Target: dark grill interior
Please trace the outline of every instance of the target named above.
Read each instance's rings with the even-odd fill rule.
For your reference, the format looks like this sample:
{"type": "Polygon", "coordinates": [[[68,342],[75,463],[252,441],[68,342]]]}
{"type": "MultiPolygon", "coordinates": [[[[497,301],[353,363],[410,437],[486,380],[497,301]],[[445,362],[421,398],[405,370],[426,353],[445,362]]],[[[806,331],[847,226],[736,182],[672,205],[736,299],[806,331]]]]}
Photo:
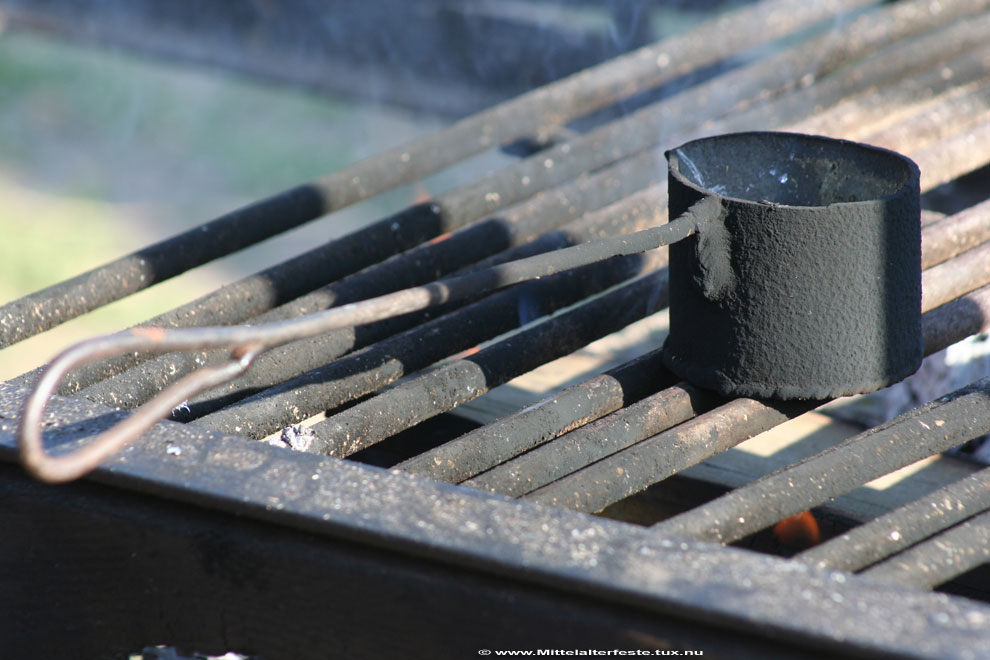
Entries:
{"type": "MultiPolygon", "coordinates": [[[[458,304],[300,341],[266,352],[243,379],[186,401],[163,423],[81,483],[52,489],[33,483],[15,465],[15,424],[36,372],[0,385],[0,450],[9,533],[1,544],[5,566],[23,565],[32,579],[10,575],[11,593],[37,604],[17,611],[38,633],[3,632],[27,647],[65,650],[49,632],[67,612],[90,606],[82,591],[115,601],[95,608],[82,649],[123,651],[152,640],[277,657],[326,657],[329,648],[354,658],[395,650],[440,658],[484,648],[540,648],[562,643],[703,650],[713,656],[803,657],[849,655],[984,657],[990,647],[987,564],[990,553],[990,469],[947,457],[941,476],[867,512],[848,495],[877,478],[990,433],[990,380],[980,380],[840,442],[793,447],[753,466],[734,447],[829,402],[726,399],[673,378],[662,366],[656,333],[614,352],[619,357],[507,414],[496,388],[651,316],[660,328],[668,299],[664,249],[587,266],[458,304]],[[781,520],[813,509],[825,542],[806,549],[768,531],[781,520]],[[133,606],[147,596],[176,618],[148,616],[133,606]],[[185,603],[184,589],[210,592],[197,604],[185,603]],[[451,632],[443,640],[428,636],[431,625],[451,632]]],[[[664,150],[705,135],[746,130],[790,130],[857,140],[905,153],[922,168],[923,325],[926,356],[990,329],[990,206],[985,169],[990,161],[990,2],[760,2],[472,115],[438,132],[264,200],[88,273],[0,307],[0,346],[7,346],[230,252],[491,149],[513,143],[518,162],[143,323],[168,328],[286,320],[458,273],[607,236],[626,234],[667,221],[664,150]]],[[[196,368],[226,360],[226,351],[105,359],[75,371],[48,408],[46,435],[51,447],[71,449],[196,368]]]]}

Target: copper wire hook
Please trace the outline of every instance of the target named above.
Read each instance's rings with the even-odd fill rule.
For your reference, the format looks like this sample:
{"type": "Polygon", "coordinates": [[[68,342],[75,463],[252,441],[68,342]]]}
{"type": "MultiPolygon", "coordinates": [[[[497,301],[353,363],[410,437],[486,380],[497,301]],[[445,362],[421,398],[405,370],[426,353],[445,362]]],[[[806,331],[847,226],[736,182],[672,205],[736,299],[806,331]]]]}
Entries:
{"type": "Polygon", "coordinates": [[[45,405],[61,381],[72,369],[94,360],[133,351],[147,351],[160,344],[148,345],[150,332],[158,328],[136,328],[129,331],[129,338],[112,335],[77,344],[61,354],[47,367],[26,402],[19,428],[19,445],[21,461],[27,470],[38,479],[50,483],[61,483],[79,478],[122,449],[170,413],[179,402],[230,381],[244,373],[262,350],[256,345],[240,347],[232,351],[231,360],[225,364],[203,368],[188,375],[156,395],[128,417],[110,429],[99,434],[78,450],[63,455],[51,455],[43,448],[42,431],[45,405]]]}
{"type": "Polygon", "coordinates": [[[255,326],[236,326],[169,329],[141,327],[80,342],[58,355],[44,370],[25,403],[18,430],[20,457],[25,468],[40,480],[52,483],[68,482],[85,474],[132,442],[187,399],[235,379],[247,371],[261,351],[337,329],[370,323],[487,293],[503,287],[618,256],[634,254],[665,245],[694,234],[701,228],[702,213],[699,205],[672,222],[624,236],[603,239],[498,265],[487,269],[437,281],[290,320],[255,326]],[[162,353],[206,349],[231,349],[231,359],[224,364],[197,369],[156,395],[117,425],[93,438],[83,447],[72,452],[54,456],[46,452],[41,438],[45,406],[65,376],[73,369],[99,359],[127,353],[162,353]]]}

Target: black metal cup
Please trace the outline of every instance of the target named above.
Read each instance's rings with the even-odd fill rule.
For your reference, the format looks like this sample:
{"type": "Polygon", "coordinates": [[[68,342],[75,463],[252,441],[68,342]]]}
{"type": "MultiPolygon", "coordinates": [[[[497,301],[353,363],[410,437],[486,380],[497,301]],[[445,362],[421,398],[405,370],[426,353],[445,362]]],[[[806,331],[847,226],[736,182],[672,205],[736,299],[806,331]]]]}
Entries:
{"type": "Polygon", "coordinates": [[[720,215],[696,235],[670,246],[670,334],[664,346],[664,362],[679,377],[726,395],[787,399],[818,399],[872,391],[898,381],[916,371],[922,360],[919,168],[909,159],[891,151],[842,140],[788,133],[751,132],[698,139],[668,152],[670,218],[675,218],[706,197],[717,198],[720,215]]]}

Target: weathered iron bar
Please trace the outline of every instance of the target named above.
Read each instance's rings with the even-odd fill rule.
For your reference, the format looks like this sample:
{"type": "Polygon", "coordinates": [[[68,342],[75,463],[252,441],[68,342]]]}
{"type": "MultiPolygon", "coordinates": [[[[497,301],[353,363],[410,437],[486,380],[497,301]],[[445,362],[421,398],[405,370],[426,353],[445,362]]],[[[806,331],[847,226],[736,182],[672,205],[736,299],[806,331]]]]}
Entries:
{"type": "MultiPolygon", "coordinates": [[[[498,185],[485,180],[475,186],[478,194],[461,195],[461,199],[472,200],[493,195],[492,190],[510,189],[524,181],[526,187],[548,176],[559,176],[554,183],[661,142],[665,138],[681,140],[694,135],[700,122],[715,118],[730,108],[711,101],[726,98],[750,102],[790,90],[795,86],[791,71],[800,70],[814,76],[827,74],[847,61],[874,53],[897,40],[922,34],[917,38],[933,48],[904,47],[903,58],[874,57],[867,60],[885,63],[881,69],[887,77],[905,75],[915,67],[930,63],[931,57],[941,55],[933,46],[940,44],[945,48],[963,49],[972,42],[981,43],[985,33],[972,25],[973,21],[955,24],[951,33],[928,36],[923,31],[951,22],[953,18],[990,6],[987,0],[973,1],[951,7],[951,13],[942,8],[936,10],[920,0],[910,1],[861,15],[840,34],[817,37],[785,51],[730,72],[594,130],[586,135],[548,149],[499,173],[498,185]],[[573,161],[577,169],[569,170],[573,161]]],[[[809,104],[789,104],[786,112],[780,112],[782,120],[793,121],[809,113],[809,104]]],[[[818,93],[819,101],[838,102],[849,89],[837,88],[829,95],[818,93]]],[[[846,82],[862,86],[869,75],[850,73],[846,82]]]]}
{"type": "MultiPolygon", "coordinates": [[[[824,402],[804,401],[779,403],[740,398],[671,429],[642,441],[531,493],[522,498],[555,506],[591,512],[598,511],[711,456],[731,448],[751,437],[819,406],[824,402]],[[621,479],[615,478],[621,468],[621,479]]],[[[929,355],[973,334],[990,329],[990,287],[986,286],[924,315],[925,354],[929,355]]]]}
{"type": "Polygon", "coordinates": [[[923,229],[940,221],[946,218],[947,214],[929,209],[921,209],[921,226],[923,229]]]}
{"type": "MultiPolygon", "coordinates": [[[[110,405],[136,406],[168,384],[197,366],[220,358],[216,356],[197,355],[193,356],[166,356],[132,374],[127,383],[110,383],[95,386],[83,396],[110,405]]],[[[289,378],[322,362],[327,362],[356,347],[352,337],[342,338],[339,332],[334,338],[326,337],[309,340],[305,344],[281,349],[278,355],[270,355],[263,360],[271,364],[283,365],[281,379],[289,378]],[[311,359],[301,364],[294,355],[308,355],[311,359]],[[292,366],[291,371],[285,372],[284,366],[292,366]]],[[[340,302],[346,302],[382,292],[380,287],[362,290],[359,286],[352,295],[344,295],[335,299],[333,286],[329,291],[319,292],[296,302],[276,316],[259,318],[257,322],[285,318],[340,302]]],[[[273,384],[279,380],[275,373],[266,368],[254,371],[255,382],[244,382],[226,387],[230,391],[240,388],[245,391],[273,384]]],[[[483,181],[476,194],[465,194],[461,191],[442,200],[440,206],[457,208],[481,197],[480,190],[490,187],[487,181],[483,181]]],[[[428,274],[421,279],[411,278],[403,271],[401,279],[397,274],[393,279],[382,278],[383,282],[402,280],[414,282],[426,281],[431,278],[428,274]]],[[[404,263],[430,264],[430,260],[414,250],[415,257],[411,255],[404,263]]],[[[542,245],[554,240],[551,236],[534,245],[532,249],[540,249],[542,245]]],[[[382,338],[380,334],[368,338],[363,344],[382,338]]],[[[397,266],[394,262],[381,270],[397,266]]],[[[473,245],[486,244],[490,241],[480,241],[473,245]]],[[[370,277],[371,273],[363,273],[361,277],[370,277]]],[[[458,254],[457,249],[445,254],[458,254]]],[[[507,185],[515,179],[508,177],[507,185]]],[[[433,271],[434,278],[440,273],[433,271]]]]}
{"type": "Polygon", "coordinates": [[[316,435],[312,452],[344,457],[479,396],[491,389],[550,360],[558,358],[663,308],[667,302],[666,290],[667,270],[661,269],[592,300],[568,312],[558,315],[488,347],[467,359],[456,360],[390,388],[371,398],[310,427],[316,435]]]}
{"type": "MultiPolygon", "coordinates": [[[[334,298],[322,290],[312,291],[315,286],[325,285],[440,235],[457,230],[482,217],[587,171],[648,148],[651,144],[629,145],[629,149],[608,151],[591,135],[578,141],[579,146],[591,139],[596,145],[584,151],[594,155],[591,161],[570,158],[553,167],[553,160],[540,155],[512,165],[471,183],[439,196],[432,202],[411,207],[261,273],[247,278],[141,324],[157,327],[183,327],[216,324],[233,324],[251,319],[255,323],[292,318],[333,304],[334,298]],[[282,285],[276,296],[272,295],[272,281],[282,285]],[[314,285],[302,288],[298,282],[314,285]],[[315,283],[312,273],[320,273],[315,283]]],[[[58,392],[68,395],[143,362],[148,356],[122,355],[84,366],[69,376],[58,392]]],[[[165,380],[190,367],[190,359],[176,358],[177,362],[150,368],[150,376],[141,386],[154,388],[156,380],[165,380]]],[[[29,387],[41,372],[37,369],[11,381],[29,387]]],[[[570,152],[570,144],[560,147],[565,154],[570,152]]],[[[197,356],[200,362],[206,362],[205,356],[197,356]]]]}
{"type": "Polygon", "coordinates": [[[289,380],[271,387],[238,402],[230,402],[230,395],[222,396],[206,405],[194,400],[190,402],[190,416],[216,405],[234,403],[194,421],[197,426],[260,438],[324,410],[333,409],[379,389],[417,370],[517,327],[519,302],[529,297],[537,297],[547,312],[584,299],[587,295],[657,266],[655,260],[629,257],[560,274],[537,283],[504,291],[289,380]]]}
{"type": "MultiPolygon", "coordinates": [[[[872,133],[866,137],[864,141],[898,151],[908,149],[916,150],[920,148],[950,137],[968,129],[985,117],[990,106],[990,78],[984,77],[982,80],[962,86],[945,95],[936,103],[923,109],[909,120],[872,133]]],[[[985,70],[990,67],[990,50],[984,50],[982,60],[985,70]]]]}
{"type": "Polygon", "coordinates": [[[984,512],[936,536],[921,542],[899,554],[861,572],[866,577],[883,582],[918,588],[933,588],[985,563],[990,561],[990,512],[984,512]]]}
{"type": "MultiPolygon", "coordinates": [[[[462,485],[490,492],[516,497],[520,497],[612,454],[726,403],[725,398],[686,383],[682,383],[663,390],[571,432],[466,481],[462,485]]],[[[617,468],[614,478],[622,480],[623,468],[617,468]]]]}
{"type": "Polygon", "coordinates": [[[850,571],[858,571],[898,553],[927,538],[932,537],[974,515],[990,509],[990,468],[985,468],[896,509],[796,555],[792,558],[821,568],[850,571]]]}
{"type": "Polygon", "coordinates": [[[925,340],[925,354],[929,355],[942,350],[966,337],[986,331],[990,324],[990,286],[985,286],[926,313],[923,317],[923,328],[925,340]]]}
{"type": "MultiPolygon", "coordinates": [[[[608,259],[641,253],[691,236],[709,221],[718,203],[714,198],[701,200],[674,221],[628,235],[604,239],[446,279],[288,321],[251,326],[180,329],[138,328],[81,342],[60,353],[46,368],[27,400],[18,433],[22,463],[37,478],[55,483],[75,479],[97,466],[106,457],[126,446],[154,424],[152,415],[178,407],[184,400],[234,379],[248,369],[259,351],[338,328],[365,324],[421,310],[608,259]],[[228,363],[190,373],[159,394],[120,424],[96,436],[82,450],[54,457],[43,450],[41,425],[46,404],[65,375],[75,367],[106,356],[134,351],[161,352],[222,347],[232,350],[228,363]]],[[[557,356],[636,320],[635,313],[651,314],[663,296],[642,289],[646,285],[658,286],[668,273],[656,271],[557,318],[520,333],[515,337],[482,351],[483,358],[498,355],[505,346],[527,349],[540,340],[555,342],[549,355],[557,356]],[[621,303],[624,314],[612,314],[603,323],[604,303],[621,303]],[[645,301],[625,300],[629,290],[641,294],[645,301]],[[568,327],[564,321],[575,321],[574,327],[568,327]]],[[[485,365],[489,384],[524,366],[536,367],[528,353],[524,359],[485,365]]],[[[470,393],[479,389],[469,384],[470,393]]]]}
{"type": "Polygon", "coordinates": [[[922,233],[922,266],[926,269],[990,240],[990,200],[986,200],[951,216],[925,226],[922,233]]]}
{"type": "MultiPolygon", "coordinates": [[[[839,126],[824,114],[793,122],[794,108],[826,103],[864,86],[864,78],[870,72],[867,64],[862,63],[846,71],[829,77],[811,87],[783,96],[777,102],[760,106],[705,125],[706,130],[690,137],[699,137],[707,133],[749,129],[754,126],[766,125],[768,119],[790,130],[827,134],[848,139],[855,138],[910,154],[922,170],[922,190],[926,191],[976,169],[990,161],[990,147],[979,139],[982,124],[973,129],[978,135],[976,140],[967,139],[965,131],[933,143],[929,141],[930,131],[925,131],[932,118],[924,112],[909,114],[899,119],[889,130],[898,130],[903,137],[896,145],[884,144],[880,139],[884,134],[861,135],[863,124],[852,123],[839,126]]],[[[937,41],[956,36],[963,29],[967,40],[981,44],[990,25],[990,13],[979,21],[952,26],[936,33],[937,41]]],[[[884,76],[894,75],[888,69],[898,62],[897,76],[903,76],[911,70],[909,61],[920,57],[912,48],[897,57],[871,58],[870,62],[876,61],[884,76]]],[[[967,68],[959,71],[960,76],[975,77],[984,73],[979,67],[985,66],[990,57],[984,48],[980,57],[967,62],[967,68]]],[[[975,121],[981,119],[985,113],[977,113],[975,121]]],[[[899,87],[904,81],[903,77],[896,82],[899,87]]],[[[900,49],[905,44],[897,44],[894,48],[900,49]]],[[[883,52],[877,55],[894,55],[883,52]]]]}
{"type": "Polygon", "coordinates": [[[420,178],[484,150],[526,135],[541,139],[570,120],[724,58],[807,27],[839,13],[869,4],[866,0],[832,0],[809,7],[798,0],[774,0],[719,17],[672,39],[664,40],[527,93],[458,122],[445,129],[377,155],[309,183],[297,186],[159,243],[0,307],[0,348],[12,344],[213,259],[395,187],[420,178]]]}
{"type": "MultiPolygon", "coordinates": [[[[925,32],[950,23],[956,18],[990,7],[989,0],[964,0],[949,7],[934,8],[921,0],[906,0],[896,5],[872,10],[857,17],[838,34],[818,36],[786,50],[719,76],[564,143],[554,146],[472,185],[454,201],[445,199],[440,205],[451,212],[460,213],[459,204],[477,204],[479,200],[499,199],[508,196],[515,200],[532,193],[538,183],[544,187],[558,184],[586,171],[600,167],[664,141],[664,136],[682,138],[686,135],[682,132],[728,112],[732,104],[723,104],[726,98],[750,103],[792,90],[795,85],[793,72],[797,70],[812,76],[823,76],[855,58],[868,56],[901,39],[912,38],[926,47],[903,46],[903,55],[891,63],[884,57],[865,58],[870,62],[884,62],[882,69],[886,77],[903,76],[946,52],[955,53],[973,43],[982,44],[985,33],[979,29],[984,20],[990,26],[990,16],[971,18],[951,26],[953,31],[931,35],[925,32]]],[[[806,115],[811,109],[807,105],[801,108],[792,106],[781,116],[790,121],[806,115]]],[[[871,68],[869,74],[857,73],[849,75],[849,84],[862,85],[874,75],[871,68]]],[[[838,102],[849,90],[834,89],[830,102],[838,102]]],[[[483,209],[475,215],[479,218],[491,209],[483,209]]],[[[820,102],[828,95],[819,94],[820,102]]]]}
{"type": "Polygon", "coordinates": [[[558,507],[588,512],[596,512],[707,458],[731,448],[745,440],[821,405],[820,401],[761,402],[751,399],[739,398],[621,450],[547,485],[527,493],[522,499],[558,507]]]}
{"type": "MultiPolygon", "coordinates": [[[[464,329],[462,340],[455,335],[431,348],[443,351],[439,357],[446,357],[516,326],[518,322],[518,298],[532,292],[505,293],[492,301],[482,300],[470,306],[437,318],[418,328],[411,329],[391,343],[356,354],[353,362],[347,357],[340,366],[325,365],[252,395],[231,408],[218,410],[197,420],[195,424],[211,429],[259,438],[372,391],[439,359],[434,352],[423,348],[434,343],[436,334],[449,332],[445,324],[464,329]],[[378,356],[381,360],[377,365],[365,361],[364,356],[378,356]],[[330,379],[330,375],[348,379],[347,385],[330,379]],[[489,319],[478,328],[474,325],[482,319],[489,319]]],[[[558,239],[551,247],[557,249],[603,237],[615,236],[657,225],[665,211],[665,186],[654,186],[588,215],[538,239],[553,235],[558,239]]],[[[505,260],[529,257],[547,251],[533,252],[531,243],[507,251],[494,260],[483,264],[488,268],[505,260]]],[[[666,263],[666,251],[660,250],[646,258],[636,258],[641,267],[659,267],[666,263]]],[[[567,291],[565,286],[557,295],[560,302],[547,301],[547,312],[567,300],[576,301],[580,291],[567,291]]],[[[604,277],[598,282],[594,276],[592,289],[613,283],[612,277],[604,277]]]]}
{"type": "Polygon", "coordinates": [[[0,348],[8,346],[200,265],[258,242],[316,218],[328,212],[328,201],[317,187],[308,184],[296,187],[229,213],[181,234],[154,244],[72,278],[40,290],[0,307],[0,348]]]}
{"type": "Polygon", "coordinates": [[[904,414],[815,455],[737,489],[705,504],[654,525],[658,534],[689,537],[724,543],[731,543],[789,516],[811,508],[852,490],[873,479],[932,455],[949,449],[990,430],[990,379],[984,379],[904,414]]]}
{"type": "MultiPolygon", "coordinates": [[[[662,392],[629,408],[567,435],[502,465],[491,463],[480,466],[489,471],[466,482],[467,486],[514,496],[520,496],[634,443],[642,440],[714,407],[714,399],[701,406],[698,396],[684,404],[683,416],[655,407],[687,396],[681,388],[672,388],[671,392],[662,392]],[[659,426],[661,420],[670,422],[669,426],[659,426]]],[[[923,231],[923,263],[926,267],[938,257],[948,259],[957,255],[978,236],[989,231],[986,213],[990,211],[990,203],[984,203],[938,222],[923,231]]],[[[968,254],[960,262],[949,262],[945,268],[925,272],[924,277],[929,286],[943,292],[931,299],[947,296],[956,297],[968,291],[966,282],[973,258],[968,254]]],[[[522,447],[517,454],[548,441],[528,436],[524,426],[514,430],[513,444],[522,447]]],[[[443,455],[445,445],[407,462],[425,469],[432,469],[430,461],[439,460],[446,466],[443,455]]],[[[487,429],[480,429],[448,444],[459,443],[477,435],[479,442],[489,442],[487,429]]],[[[504,444],[501,462],[512,457],[503,455],[510,447],[504,444]]],[[[467,445],[458,454],[470,456],[471,452],[467,445]]],[[[557,404],[548,401],[546,414],[557,404]]],[[[459,468],[451,466],[441,469],[455,471],[459,468]]],[[[987,281],[990,277],[984,272],[981,281],[987,281]]],[[[929,303],[925,309],[932,309],[938,305],[929,303]]],[[[977,262],[982,265],[982,255],[980,251],[977,262]]],[[[478,461],[476,457],[471,465],[476,469],[478,461]]],[[[551,410],[559,416],[563,411],[551,410]]]]}
{"type": "Polygon", "coordinates": [[[911,113],[905,111],[904,103],[911,107],[932,93],[985,77],[984,54],[986,50],[986,31],[990,25],[990,15],[983,13],[959,21],[946,23],[911,38],[885,45],[848,67],[815,79],[812,85],[796,90],[774,106],[744,108],[728,116],[719,131],[739,130],[752,126],[779,126],[792,123],[791,130],[810,133],[822,133],[850,139],[862,139],[876,122],[902,120],[911,113]],[[813,114],[811,118],[796,122],[788,118],[803,109],[804,115],[813,114]],[[946,78],[942,75],[949,66],[956,67],[954,76],[946,78]],[[915,77],[929,84],[929,89],[918,87],[915,77]]]}
{"type": "Polygon", "coordinates": [[[945,140],[939,142],[912,155],[922,172],[922,188],[930,189],[948,182],[961,175],[975,170],[987,164],[990,159],[990,121],[986,121],[945,140]]]}
{"type": "Polygon", "coordinates": [[[934,309],[961,295],[978,288],[990,280],[990,241],[962,253],[925,271],[922,278],[922,309],[934,309]]]}
{"type": "Polygon", "coordinates": [[[440,481],[459,483],[533,448],[622,408],[633,404],[658,388],[673,384],[677,378],[663,367],[661,357],[662,351],[657,349],[597,376],[566,389],[552,396],[396,465],[397,469],[440,481]]]}
{"type": "MultiPolygon", "coordinates": [[[[439,203],[426,206],[444,225],[437,233],[452,230],[496,208],[536,192],[539,188],[557,184],[581,172],[609,163],[627,154],[639,151],[668,135],[699,121],[716,116],[726,109],[710,101],[728,95],[737,100],[766,95],[771,89],[784,90],[793,86],[793,78],[788,72],[798,67],[812,75],[821,75],[840,65],[843,60],[872,52],[895,40],[909,36],[989,4],[986,0],[967,0],[936,11],[920,0],[911,0],[860,16],[837,37],[828,35],[810,40],[802,45],[727,74],[598,129],[574,141],[558,145],[444,197],[439,203]],[[473,215],[464,211],[473,208],[473,215]]],[[[67,394],[143,361],[139,356],[118,356],[112,365],[106,362],[90,365],[72,376],[59,392],[67,394]]],[[[372,226],[382,231],[396,231],[395,221],[405,212],[372,226]]],[[[225,323],[245,321],[247,316],[236,317],[228,304],[225,323]]],[[[38,371],[20,377],[18,384],[28,385],[36,379],[38,371]]],[[[790,113],[808,112],[806,107],[793,106],[790,113]]],[[[370,243],[363,237],[356,242],[366,246],[370,243]]]]}
{"type": "Polygon", "coordinates": [[[952,16],[923,3],[910,1],[862,14],[837,34],[830,34],[810,39],[797,46],[729,72],[599,129],[608,131],[608,145],[617,145],[630,140],[643,140],[644,131],[656,131],[683,141],[711,133],[783,125],[799,121],[820,106],[837,103],[849,94],[875,84],[889,81],[932,66],[932,60],[954,55],[971,46],[985,44],[985,25],[990,25],[990,17],[979,15],[953,24],[954,19],[988,8],[990,1],[973,2],[965,7],[954,6],[952,16]],[[822,81],[807,89],[795,89],[797,79],[813,81],[821,77],[822,81]],[[835,70],[848,62],[857,62],[846,70],[835,70]],[[741,103],[743,110],[732,108],[741,103]]]}
{"type": "MultiPolygon", "coordinates": [[[[648,185],[653,178],[659,155],[648,150],[591,175],[586,175],[508,209],[505,214],[470,225],[437,240],[426,243],[315,291],[252,319],[253,324],[288,319],[307,313],[388,293],[400,283],[405,287],[426,283],[456,271],[485,257],[523,243],[584,213],[613,203],[648,185]]],[[[203,394],[199,399],[205,401],[274,385],[331,361],[346,353],[422,321],[419,315],[367,327],[359,331],[343,329],[276,349],[260,357],[254,369],[236,382],[223,387],[221,392],[203,394]]],[[[197,367],[225,361],[225,351],[203,351],[195,354],[181,353],[165,355],[142,363],[117,376],[96,383],[79,392],[79,396],[110,406],[135,408],[197,367]]],[[[199,416],[212,410],[200,408],[199,416]]]]}
{"type": "MultiPolygon", "coordinates": [[[[412,247],[447,231],[449,220],[435,204],[419,204],[371,225],[233,283],[146,321],[141,326],[170,328],[236,324],[290,301],[316,288],[367,265],[384,259],[399,251],[412,247]]],[[[58,391],[61,395],[70,395],[96,382],[112,376],[146,360],[149,356],[132,354],[112,357],[85,365],[68,376],[58,391]]],[[[36,381],[42,370],[38,368],[11,380],[13,384],[29,387],[36,381]]]]}
{"type": "MultiPolygon", "coordinates": [[[[816,112],[810,119],[791,125],[792,130],[860,140],[872,132],[877,132],[916,114],[956,88],[985,79],[989,63],[990,49],[976,48],[947,61],[939,61],[913,75],[870,86],[866,91],[850,95],[828,108],[815,100],[816,112]]],[[[880,51],[875,57],[886,57],[892,46],[880,51]]],[[[889,53],[896,57],[899,53],[889,53]]],[[[838,78],[838,73],[831,76],[838,78]]]]}

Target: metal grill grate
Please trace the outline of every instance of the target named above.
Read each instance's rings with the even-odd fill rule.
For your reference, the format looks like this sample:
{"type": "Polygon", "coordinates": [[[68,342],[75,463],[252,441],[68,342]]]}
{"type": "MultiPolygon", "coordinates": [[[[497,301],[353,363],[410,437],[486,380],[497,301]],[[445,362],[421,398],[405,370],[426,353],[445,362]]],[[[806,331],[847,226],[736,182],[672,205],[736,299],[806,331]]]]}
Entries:
{"type": "MultiPolygon", "coordinates": [[[[385,626],[411,638],[437,612],[466,628],[428,647],[442,653],[467,650],[482,632],[464,622],[463,603],[516,627],[506,638],[520,643],[552,639],[554,622],[575,639],[780,656],[887,653],[898,656],[979,657],[989,646],[990,608],[974,601],[925,592],[986,564],[990,470],[980,470],[787,560],[727,546],[900,468],[990,432],[990,385],[985,379],[747,484],[646,527],[588,515],[617,505],[825,402],[730,401],[680,382],[662,368],[656,349],[450,440],[431,423],[517,377],[666,308],[666,250],[597,263],[470,301],[288,344],[262,355],[245,378],[191,399],[151,432],[80,484],[54,494],[4,466],[4,492],[24,537],[3,542],[5,559],[31,548],[40,560],[73,562],[43,543],[59,537],[73,517],[130,530],[144,526],[142,506],[162,517],[147,539],[190,538],[199,558],[215,511],[239,513],[258,527],[230,529],[220,543],[234,557],[254,556],[251,538],[292,549],[281,567],[229,573],[221,556],[186,571],[245,601],[244,608],[269,597],[244,585],[260,575],[289,580],[309,609],[317,599],[300,580],[326,563],[301,549],[331,545],[330,575],[347,574],[348,553],[369,553],[402,584],[391,591],[362,568],[342,584],[383,588],[381,597],[358,597],[354,610],[367,616],[389,596],[398,598],[410,623],[385,626]],[[308,420],[305,453],[254,442],[308,420]],[[433,587],[449,605],[410,613],[401,591],[423,595],[433,587]],[[499,591],[509,589],[528,603],[510,616],[499,591]],[[477,582],[478,598],[464,598],[456,581],[477,582]],[[180,514],[194,520],[180,533],[169,527],[180,514]]],[[[661,150],[702,135],[752,129],[796,130],[864,141],[906,153],[921,166],[923,190],[930,191],[990,163],[990,3],[977,1],[871,3],[861,0],[809,3],[777,0],[763,2],[519,97],[432,135],[261,202],[0,308],[0,345],[8,346],[178,273],[491,148],[528,137],[545,148],[499,171],[164,314],[144,325],[179,327],[281,320],[588,240],[630,233],[667,220],[661,150]],[[583,116],[721,62],[723,72],[579,133],[562,127],[583,116]]],[[[990,200],[949,215],[926,213],[923,235],[924,340],[927,356],[990,327],[990,200]]],[[[47,410],[52,445],[74,447],[125,414],[108,408],[134,409],[187,373],[227,358],[220,350],[146,357],[131,355],[96,362],[74,372],[47,410]]],[[[314,642],[382,651],[389,643],[337,626],[287,631],[245,615],[245,623],[227,626],[206,615],[204,642],[314,658],[314,642]]],[[[0,385],[0,450],[13,460],[14,425],[35,372],[0,385]]],[[[97,644],[141,646],[141,634],[188,635],[188,628],[163,629],[135,614],[131,633],[95,624],[97,644]]],[[[68,602],[54,596],[68,574],[56,571],[36,583],[58,613],[68,602]]],[[[138,561],[127,575],[174,579],[171,570],[138,561]]],[[[148,546],[138,538],[109,541],[110,555],[148,546]]],[[[329,594],[331,608],[345,607],[346,597],[329,594]]]]}

